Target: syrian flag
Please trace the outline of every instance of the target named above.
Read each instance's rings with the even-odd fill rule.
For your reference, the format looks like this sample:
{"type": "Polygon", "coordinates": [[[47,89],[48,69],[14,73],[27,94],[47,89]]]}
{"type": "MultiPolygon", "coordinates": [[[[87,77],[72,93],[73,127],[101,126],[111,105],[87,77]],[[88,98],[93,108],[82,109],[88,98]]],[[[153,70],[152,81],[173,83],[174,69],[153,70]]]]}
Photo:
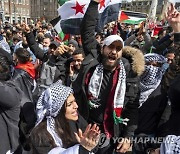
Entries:
{"type": "Polygon", "coordinates": [[[69,0],[58,0],[59,5],[61,6],[62,5],[67,1],[69,0]]]}
{"type": "MultiPolygon", "coordinates": [[[[58,12],[61,17],[61,21],[60,24],[62,29],[64,33],[77,34],[75,35],[80,34],[80,25],[86,11],[90,2],[90,0],[70,0],[66,2],[58,9],[58,12]]],[[[121,6],[121,0],[101,0],[98,8],[99,12],[99,19],[98,24],[97,26],[100,31],[104,26],[106,24],[109,22],[117,20],[119,15],[119,11],[121,6]]]]}
{"type": "Polygon", "coordinates": [[[60,39],[60,41],[65,41],[69,39],[69,34],[64,34],[62,30],[60,25],[61,19],[62,18],[58,17],[54,19],[50,21],[50,22],[58,34],[58,35],[60,39]]]}
{"type": "Polygon", "coordinates": [[[128,11],[121,11],[120,15],[119,20],[120,21],[124,23],[131,24],[139,24],[141,22],[146,20],[147,16],[147,14],[143,13],[128,11]]]}

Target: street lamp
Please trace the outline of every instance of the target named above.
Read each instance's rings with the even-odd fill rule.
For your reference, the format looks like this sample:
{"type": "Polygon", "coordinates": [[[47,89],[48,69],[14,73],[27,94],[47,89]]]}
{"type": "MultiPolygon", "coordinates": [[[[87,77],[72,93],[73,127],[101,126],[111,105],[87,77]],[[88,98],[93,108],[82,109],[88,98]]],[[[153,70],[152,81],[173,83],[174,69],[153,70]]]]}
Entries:
{"type": "Polygon", "coordinates": [[[0,10],[0,16],[1,16],[0,18],[3,22],[5,20],[4,13],[4,0],[0,0],[1,7],[0,10]]]}
{"type": "Polygon", "coordinates": [[[14,8],[14,14],[15,24],[17,22],[16,17],[16,9],[15,0],[13,0],[14,8]]]}

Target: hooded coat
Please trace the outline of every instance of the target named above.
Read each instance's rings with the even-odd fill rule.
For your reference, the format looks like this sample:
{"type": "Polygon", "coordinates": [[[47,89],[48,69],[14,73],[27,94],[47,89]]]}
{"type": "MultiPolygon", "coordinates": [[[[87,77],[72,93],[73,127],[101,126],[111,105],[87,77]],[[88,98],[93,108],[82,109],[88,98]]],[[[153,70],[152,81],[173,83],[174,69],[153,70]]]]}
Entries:
{"type": "MultiPolygon", "coordinates": [[[[94,36],[95,28],[95,24],[98,16],[97,7],[97,2],[91,1],[82,22],[81,33],[83,44],[84,51],[86,56],[82,64],[81,69],[78,76],[76,80],[73,84],[73,87],[75,94],[76,99],[78,103],[80,114],[87,120],[89,119],[89,115],[90,109],[88,103],[88,99],[86,93],[87,88],[85,84],[87,74],[90,72],[92,73],[95,67],[101,62],[100,47],[96,40],[94,36]]],[[[118,125],[114,124],[114,136],[117,137],[121,136],[125,137],[129,137],[134,135],[134,131],[137,126],[137,121],[139,101],[139,75],[141,75],[144,70],[144,59],[143,55],[141,51],[130,47],[125,47],[123,50],[123,56],[122,60],[124,64],[126,71],[126,91],[123,111],[122,112],[122,118],[128,118],[129,120],[128,124],[125,127],[121,124],[118,125]]],[[[106,115],[106,112],[103,114],[106,115]]]]}

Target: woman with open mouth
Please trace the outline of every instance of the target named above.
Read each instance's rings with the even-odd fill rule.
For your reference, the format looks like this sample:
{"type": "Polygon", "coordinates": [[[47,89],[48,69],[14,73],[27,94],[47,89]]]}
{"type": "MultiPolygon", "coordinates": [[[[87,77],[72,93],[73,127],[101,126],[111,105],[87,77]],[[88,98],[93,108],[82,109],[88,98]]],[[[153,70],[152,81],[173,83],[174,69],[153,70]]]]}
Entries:
{"type": "Polygon", "coordinates": [[[85,154],[90,152],[98,143],[100,131],[99,132],[99,127],[95,124],[92,126],[90,123],[87,127],[87,122],[79,115],[77,110],[78,106],[75,99],[73,95],[73,90],[69,87],[63,86],[60,80],[52,85],[46,90],[42,94],[38,101],[36,106],[37,116],[37,120],[35,128],[32,131],[30,136],[32,144],[33,152],[36,154],[43,154],[47,153],[52,154],[66,154],[70,153],[75,154],[85,154]]]}

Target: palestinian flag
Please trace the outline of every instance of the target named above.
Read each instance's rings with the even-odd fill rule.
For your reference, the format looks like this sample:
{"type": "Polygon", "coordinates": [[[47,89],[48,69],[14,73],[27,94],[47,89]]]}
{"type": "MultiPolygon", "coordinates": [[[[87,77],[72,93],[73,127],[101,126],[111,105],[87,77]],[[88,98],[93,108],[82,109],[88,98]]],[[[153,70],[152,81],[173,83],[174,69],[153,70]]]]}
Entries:
{"type": "Polygon", "coordinates": [[[154,37],[158,35],[159,31],[163,29],[163,27],[161,26],[155,26],[155,27],[152,32],[152,37],[154,37]]]}
{"type": "Polygon", "coordinates": [[[50,22],[58,34],[58,35],[60,39],[60,41],[67,41],[69,38],[69,34],[64,34],[61,28],[60,23],[61,19],[62,18],[58,17],[54,19],[50,21],[50,22]]]}
{"type": "Polygon", "coordinates": [[[120,18],[119,19],[122,23],[122,21],[130,19],[124,12],[125,11],[121,11],[120,18]]]}
{"type": "Polygon", "coordinates": [[[119,20],[120,21],[123,23],[132,24],[139,24],[141,22],[146,20],[147,16],[147,14],[143,13],[128,11],[121,11],[120,15],[119,20]]]}
{"type": "MultiPolygon", "coordinates": [[[[59,14],[61,17],[61,23],[60,21],[61,27],[64,33],[76,34],[80,34],[80,25],[83,17],[85,13],[90,2],[90,0],[68,0],[70,1],[66,1],[58,10],[59,14]]],[[[100,14],[99,17],[98,25],[97,26],[99,30],[103,28],[105,24],[109,23],[107,22],[115,21],[118,19],[120,7],[121,7],[121,0],[101,0],[101,1],[98,8],[100,14]]]]}

